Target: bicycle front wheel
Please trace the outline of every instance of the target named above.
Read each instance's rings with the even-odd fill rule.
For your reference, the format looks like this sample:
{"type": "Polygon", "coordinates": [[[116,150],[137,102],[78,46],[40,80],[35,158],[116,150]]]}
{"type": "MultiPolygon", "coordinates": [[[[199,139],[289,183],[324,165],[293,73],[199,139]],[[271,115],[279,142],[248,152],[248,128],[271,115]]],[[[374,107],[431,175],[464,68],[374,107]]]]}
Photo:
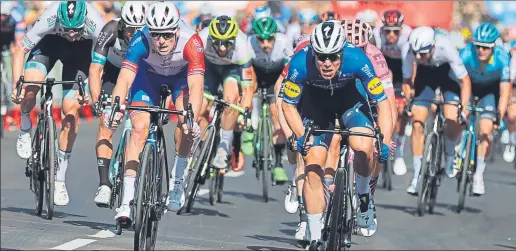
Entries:
{"type": "Polygon", "coordinates": [[[45,180],[46,207],[47,214],[46,218],[50,220],[52,219],[54,210],[54,206],[55,172],[57,168],[58,163],[56,153],[56,144],[55,123],[53,117],[49,116],[45,120],[45,149],[44,166],[43,170],[45,170],[44,174],[45,180]]]}
{"type": "Polygon", "coordinates": [[[134,230],[135,230],[134,237],[134,250],[145,250],[148,231],[148,224],[150,216],[150,207],[149,209],[151,182],[151,170],[155,165],[155,150],[152,144],[146,144],[144,148],[143,154],[140,160],[140,166],[138,172],[136,191],[136,196],[133,205],[135,215],[134,230]]]}
{"type": "Polygon", "coordinates": [[[430,185],[431,181],[431,176],[430,172],[431,166],[434,162],[436,152],[438,151],[437,146],[437,142],[438,138],[436,134],[430,133],[426,138],[424,148],[422,163],[418,179],[417,188],[418,197],[417,204],[417,213],[419,216],[423,216],[426,210],[428,198],[428,189],[430,185]]]}
{"type": "Polygon", "coordinates": [[[464,206],[468,183],[468,173],[470,164],[470,160],[472,145],[472,136],[470,133],[467,138],[464,158],[462,159],[460,175],[459,196],[459,200],[457,209],[457,213],[459,213],[463,210],[464,206]]]}
{"type": "Polygon", "coordinates": [[[262,163],[261,161],[262,166],[260,167],[262,172],[262,193],[264,201],[268,203],[268,187],[271,180],[271,172],[269,169],[271,158],[270,154],[271,150],[270,135],[270,125],[267,119],[262,119],[262,132],[261,130],[262,136],[261,146],[262,154],[262,163]]]}
{"type": "Polygon", "coordinates": [[[347,225],[346,223],[345,216],[347,212],[345,212],[345,204],[347,185],[347,180],[344,168],[340,168],[336,170],[335,179],[335,186],[333,194],[331,201],[330,210],[330,222],[326,223],[328,224],[330,229],[326,249],[329,250],[340,250],[343,242],[343,240],[346,236],[347,225]]]}
{"type": "Polygon", "coordinates": [[[31,184],[29,185],[33,191],[35,196],[35,201],[36,213],[39,217],[42,213],[44,201],[44,189],[45,191],[44,184],[43,173],[41,169],[41,158],[42,154],[40,142],[40,131],[38,126],[32,140],[32,151],[30,156],[27,162],[27,167],[30,172],[29,175],[31,184]]]}
{"type": "Polygon", "coordinates": [[[392,180],[393,166],[392,168],[393,162],[389,156],[389,159],[384,163],[383,168],[383,175],[384,183],[383,187],[390,191],[392,190],[392,180]]]}

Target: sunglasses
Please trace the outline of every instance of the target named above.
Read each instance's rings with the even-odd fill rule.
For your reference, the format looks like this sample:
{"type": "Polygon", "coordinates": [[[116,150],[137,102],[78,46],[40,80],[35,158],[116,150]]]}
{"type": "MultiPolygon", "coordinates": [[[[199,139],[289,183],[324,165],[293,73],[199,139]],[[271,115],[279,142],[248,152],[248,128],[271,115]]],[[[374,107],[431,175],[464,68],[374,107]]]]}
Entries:
{"type": "Polygon", "coordinates": [[[77,33],[81,33],[83,31],[84,27],[79,27],[81,28],[63,28],[63,31],[69,35],[72,35],[70,36],[77,34],[77,33]]]}
{"type": "Polygon", "coordinates": [[[427,52],[417,52],[412,50],[412,52],[416,57],[418,54],[422,57],[423,57],[427,56],[430,52],[431,51],[427,52]]]}
{"type": "Polygon", "coordinates": [[[483,50],[491,50],[492,48],[493,47],[478,45],[476,45],[476,49],[478,50],[482,49],[483,50]]]}
{"type": "Polygon", "coordinates": [[[165,40],[169,40],[175,37],[175,33],[171,32],[167,32],[169,33],[150,33],[151,37],[155,40],[159,40],[161,38],[159,37],[163,37],[165,40]]]}
{"type": "Polygon", "coordinates": [[[399,35],[400,34],[400,30],[385,30],[383,31],[387,34],[394,33],[395,35],[399,35]]]}
{"type": "Polygon", "coordinates": [[[218,48],[224,45],[226,47],[232,47],[234,45],[235,41],[234,39],[226,39],[222,40],[216,39],[212,39],[213,43],[213,45],[217,48],[218,48]]]}
{"type": "MultiPolygon", "coordinates": [[[[125,27],[124,30],[125,33],[128,33],[133,34],[140,28],[138,27],[125,27]]],[[[152,36],[152,33],[151,34],[152,36]]]]}
{"type": "Polygon", "coordinates": [[[321,54],[315,53],[315,55],[318,61],[325,62],[327,60],[331,60],[329,61],[334,62],[340,59],[341,57],[340,53],[330,54],[321,54]]]}
{"type": "Polygon", "coordinates": [[[264,39],[260,37],[256,36],[258,41],[262,43],[263,43],[267,40],[267,41],[271,42],[275,40],[275,37],[273,36],[272,35],[269,39],[264,39]]]}

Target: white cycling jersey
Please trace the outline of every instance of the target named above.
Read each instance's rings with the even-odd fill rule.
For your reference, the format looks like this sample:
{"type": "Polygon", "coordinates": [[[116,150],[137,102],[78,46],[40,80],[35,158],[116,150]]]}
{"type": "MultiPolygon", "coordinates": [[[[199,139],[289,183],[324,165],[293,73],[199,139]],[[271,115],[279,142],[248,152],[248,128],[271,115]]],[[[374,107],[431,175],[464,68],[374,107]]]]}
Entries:
{"type": "MultiPolygon", "coordinates": [[[[431,59],[426,63],[416,63],[419,65],[424,65],[438,67],[445,64],[449,64],[451,69],[450,72],[450,77],[455,80],[462,79],[468,75],[468,73],[459,55],[459,53],[449,39],[445,35],[436,34],[436,38],[435,47],[431,59]]],[[[402,65],[403,79],[411,79],[413,72],[413,65],[416,60],[414,53],[411,51],[409,43],[404,43],[402,50],[402,57],[403,61],[402,65]]]]}
{"type": "MultiPolygon", "coordinates": [[[[39,41],[46,35],[58,35],[64,38],[66,38],[64,31],[59,22],[57,13],[60,2],[58,1],[52,3],[36,21],[32,28],[26,33],[24,38],[20,45],[26,54],[27,53],[38,44],[39,41]]],[[[86,2],[87,8],[87,15],[85,19],[85,27],[80,35],[79,40],[86,40],[90,39],[95,41],[98,37],[100,32],[104,25],[104,21],[98,11],[90,4],[86,2]]]]}
{"type": "Polygon", "coordinates": [[[402,59],[402,48],[405,43],[408,43],[408,38],[413,29],[409,26],[404,24],[403,23],[401,33],[400,31],[398,42],[395,44],[389,44],[387,41],[386,36],[383,30],[383,26],[381,27],[376,27],[373,31],[374,39],[376,47],[381,51],[384,56],[394,59],[402,59]]]}
{"type": "Polygon", "coordinates": [[[269,53],[264,52],[260,47],[258,43],[256,35],[252,35],[249,37],[249,41],[252,47],[252,64],[257,71],[264,73],[277,72],[281,72],[284,66],[288,61],[290,57],[293,53],[293,48],[292,43],[288,37],[284,34],[280,33],[276,33],[275,38],[274,46],[271,52],[269,53]]]}
{"type": "Polygon", "coordinates": [[[252,48],[247,37],[247,35],[240,30],[238,30],[238,34],[236,38],[235,37],[234,47],[227,55],[223,57],[219,56],[217,52],[214,47],[213,43],[209,35],[209,26],[199,32],[199,35],[204,45],[205,52],[204,52],[206,60],[212,64],[221,65],[243,65],[247,63],[251,60],[252,56],[252,48]]]}

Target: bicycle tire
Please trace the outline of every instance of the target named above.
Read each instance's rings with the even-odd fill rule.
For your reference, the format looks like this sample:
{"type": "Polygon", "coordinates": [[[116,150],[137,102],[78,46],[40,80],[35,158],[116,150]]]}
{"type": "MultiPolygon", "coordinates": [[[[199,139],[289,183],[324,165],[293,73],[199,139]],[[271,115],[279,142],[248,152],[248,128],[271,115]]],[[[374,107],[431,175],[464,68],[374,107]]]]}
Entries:
{"type": "Polygon", "coordinates": [[[444,170],[442,166],[442,153],[444,153],[444,145],[440,136],[437,136],[438,140],[437,139],[436,155],[433,161],[434,161],[433,166],[432,164],[433,169],[432,171],[434,174],[430,184],[430,198],[428,204],[428,212],[429,214],[433,214],[436,203],[436,198],[438,193],[438,189],[440,181],[439,180],[443,174],[444,170]]]}
{"type": "Polygon", "coordinates": [[[384,167],[383,173],[384,175],[384,188],[385,188],[389,191],[393,190],[392,189],[392,177],[393,169],[392,164],[393,166],[393,162],[390,158],[385,162],[384,167]]]}
{"type": "Polygon", "coordinates": [[[261,146],[263,154],[261,157],[262,159],[261,166],[260,166],[262,174],[262,193],[264,202],[268,202],[268,189],[270,177],[269,176],[270,172],[269,167],[270,148],[269,146],[270,142],[269,133],[269,124],[267,124],[267,120],[266,119],[262,119],[261,123],[262,133],[262,138],[261,146]]]}
{"type": "Polygon", "coordinates": [[[429,182],[431,177],[430,172],[431,167],[433,160],[435,157],[434,155],[437,151],[436,147],[437,143],[437,135],[432,132],[427,135],[425,141],[421,167],[417,183],[417,211],[418,216],[424,216],[427,206],[429,191],[429,182]]]}
{"type": "Polygon", "coordinates": [[[45,182],[46,206],[46,217],[48,220],[52,220],[54,209],[54,202],[55,180],[55,171],[57,170],[58,160],[57,162],[56,148],[57,148],[56,144],[55,123],[53,117],[49,116],[45,118],[45,141],[46,147],[45,156],[46,167],[42,169],[46,171],[44,172],[45,182]]]}
{"type": "Polygon", "coordinates": [[[137,178],[136,195],[137,195],[133,204],[135,217],[134,218],[134,242],[133,244],[134,250],[142,250],[146,248],[146,244],[145,243],[147,238],[149,213],[149,207],[146,205],[149,199],[148,192],[150,188],[150,175],[152,167],[155,163],[154,158],[154,147],[150,144],[146,144],[144,148],[142,157],[140,161],[140,166],[138,172],[137,178]]]}
{"type": "Polygon", "coordinates": [[[156,174],[152,172],[154,184],[152,191],[151,198],[155,197],[155,201],[150,202],[154,205],[151,209],[154,215],[150,218],[150,222],[148,226],[149,233],[147,237],[146,244],[146,250],[154,250],[157,238],[157,234],[159,226],[159,222],[164,211],[164,208],[166,203],[166,199],[168,195],[168,186],[166,186],[167,182],[165,182],[165,188],[163,185],[163,180],[167,181],[168,177],[166,162],[166,149],[163,137],[161,143],[163,147],[159,152],[159,159],[158,168],[153,170],[158,172],[156,174]],[[162,174],[165,169],[165,175],[162,174]]]}
{"type": "Polygon", "coordinates": [[[32,151],[31,155],[27,161],[27,165],[31,168],[30,178],[31,186],[33,190],[35,197],[35,202],[36,214],[41,217],[44,201],[44,183],[42,178],[41,163],[41,146],[39,138],[40,131],[38,126],[33,137],[32,142],[32,151]]]}
{"type": "MultiPolygon", "coordinates": [[[[202,165],[207,164],[209,154],[212,147],[212,143],[214,139],[215,133],[215,128],[209,125],[205,130],[203,134],[199,137],[198,142],[194,149],[190,165],[194,167],[188,170],[187,181],[187,198],[185,203],[186,205],[185,212],[190,213],[195,201],[200,185],[200,179],[203,174],[201,173],[203,168],[201,168],[202,165]],[[202,144],[202,140],[206,136],[206,140],[202,144]],[[189,180],[193,177],[193,180],[189,180]],[[192,172],[192,175],[189,173],[192,172]]],[[[180,209],[177,214],[181,214],[184,209],[180,209]]]]}
{"type": "MultiPolygon", "coordinates": [[[[210,174],[209,191],[209,200],[211,205],[213,206],[216,204],[217,200],[217,196],[218,182],[220,170],[212,166],[211,164],[216,154],[216,149],[215,151],[211,151],[210,155],[208,161],[209,159],[210,171],[209,169],[210,174]]],[[[219,135],[218,137],[219,131],[220,130],[216,130],[215,136],[214,140],[213,145],[218,145],[220,141],[219,135]]]]}
{"type": "MultiPolygon", "coordinates": [[[[129,143],[131,130],[127,130],[123,136],[123,145],[120,151],[115,158],[116,161],[118,161],[118,167],[117,174],[115,178],[113,186],[114,190],[112,197],[111,208],[116,197],[117,203],[117,208],[121,207],[123,199],[125,166],[125,156],[126,148],[129,143]]],[[[123,228],[121,224],[117,223],[116,226],[116,234],[121,235],[123,231],[123,228]]]]}
{"type": "Polygon", "coordinates": [[[463,210],[464,206],[468,183],[468,172],[470,164],[470,160],[472,141],[472,135],[470,134],[467,136],[465,148],[466,147],[465,155],[462,161],[461,171],[459,191],[459,200],[457,209],[457,213],[459,213],[463,210]]]}
{"type": "MultiPolygon", "coordinates": [[[[225,175],[219,173],[218,187],[217,190],[217,201],[219,204],[222,200],[223,192],[224,180],[225,175]]],[[[226,172],[228,171],[226,168],[226,172]]]]}
{"type": "Polygon", "coordinates": [[[346,213],[344,209],[346,193],[347,186],[346,185],[346,177],[344,168],[338,168],[335,175],[335,187],[333,195],[331,200],[332,204],[330,208],[330,222],[327,224],[330,225],[330,229],[326,249],[329,250],[340,250],[341,246],[342,238],[345,238],[345,235],[347,228],[345,220],[343,217],[346,213]]]}

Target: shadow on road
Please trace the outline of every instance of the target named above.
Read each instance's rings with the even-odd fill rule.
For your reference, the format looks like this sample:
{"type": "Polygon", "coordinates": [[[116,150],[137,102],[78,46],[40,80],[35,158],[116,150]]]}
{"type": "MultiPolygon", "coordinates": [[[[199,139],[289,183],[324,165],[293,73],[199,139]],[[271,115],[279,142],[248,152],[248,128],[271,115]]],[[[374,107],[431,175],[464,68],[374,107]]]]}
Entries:
{"type": "Polygon", "coordinates": [[[297,251],[300,249],[298,248],[294,249],[282,248],[275,247],[261,246],[247,246],[247,249],[252,250],[260,251],[261,250],[266,250],[283,251],[297,251]]]}
{"type": "MultiPolygon", "coordinates": [[[[197,196],[195,204],[196,203],[198,203],[204,205],[208,205],[212,206],[211,205],[209,201],[209,198],[202,197],[198,197],[197,196]]],[[[221,202],[217,202],[217,204],[230,205],[235,205],[231,202],[222,200],[221,202]]]]}
{"type": "MultiPolygon", "coordinates": [[[[255,235],[254,235],[252,236],[246,236],[246,237],[262,241],[273,241],[286,244],[289,244],[293,246],[298,247],[298,244],[296,240],[293,239],[295,238],[288,238],[276,236],[255,235]]],[[[279,250],[281,249],[274,248],[274,250],[279,250]]],[[[289,249],[282,249],[285,250],[291,250],[289,249]]]]}
{"type": "MultiPolygon", "coordinates": [[[[33,216],[37,216],[36,214],[36,210],[34,209],[23,208],[13,207],[7,207],[5,208],[1,208],[0,211],[5,212],[3,211],[17,213],[21,213],[33,216]]],[[[55,211],[56,207],[54,209],[53,218],[58,218],[75,217],[79,217],[83,218],[87,216],[59,212],[55,211]]],[[[44,218],[46,212],[44,208],[43,211],[42,215],[44,218]]]]}
{"type": "Polygon", "coordinates": [[[505,245],[501,244],[495,244],[494,246],[505,248],[509,249],[510,250],[516,250],[516,246],[505,245]]]}
{"type": "Polygon", "coordinates": [[[198,215],[215,216],[219,216],[225,218],[230,218],[229,215],[222,213],[218,212],[217,210],[202,208],[192,208],[190,213],[186,213],[186,212],[180,215],[184,215],[186,216],[191,215],[193,216],[198,215]]]}
{"type": "MultiPolygon", "coordinates": [[[[264,202],[263,197],[262,195],[253,194],[247,193],[238,192],[230,191],[224,191],[224,195],[239,197],[243,197],[250,200],[264,202]]],[[[276,202],[279,200],[269,197],[269,201],[273,201],[276,202]]]]}
{"type": "MultiPolygon", "coordinates": [[[[449,205],[451,204],[440,203],[436,203],[436,207],[448,209],[450,211],[456,213],[457,211],[457,207],[459,207],[455,204],[449,205]]],[[[469,206],[465,205],[463,211],[466,212],[471,213],[478,214],[482,212],[482,210],[475,208],[467,207],[469,206]]]]}
{"type": "MultiPolygon", "coordinates": [[[[396,210],[404,212],[413,216],[416,216],[416,211],[417,211],[416,207],[411,206],[397,205],[393,205],[385,204],[375,203],[375,207],[386,209],[389,209],[396,210]]],[[[436,212],[435,209],[433,215],[445,216],[445,215],[439,212],[436,212]]]]}
{"type": "Polygon", "coordinates": [[[294,229],[280,229],[279,231],[284,234],[290,236],[295,236],[296,230],[294,229]]]}
{"type": "Polygon", "coordinates": [[[282,222],[281,224],[294,228],[298,226],[299,222],[282,222]]]}
{"type": "Polygon", "coordinates": [[[63,223],[64,223],[76,226],[83,226],[88,227],[92,229],[98,230],[102,230],[117,227],[113,224],[109,224],[96,222],[82,221],[63,221],[63,223]]]}

